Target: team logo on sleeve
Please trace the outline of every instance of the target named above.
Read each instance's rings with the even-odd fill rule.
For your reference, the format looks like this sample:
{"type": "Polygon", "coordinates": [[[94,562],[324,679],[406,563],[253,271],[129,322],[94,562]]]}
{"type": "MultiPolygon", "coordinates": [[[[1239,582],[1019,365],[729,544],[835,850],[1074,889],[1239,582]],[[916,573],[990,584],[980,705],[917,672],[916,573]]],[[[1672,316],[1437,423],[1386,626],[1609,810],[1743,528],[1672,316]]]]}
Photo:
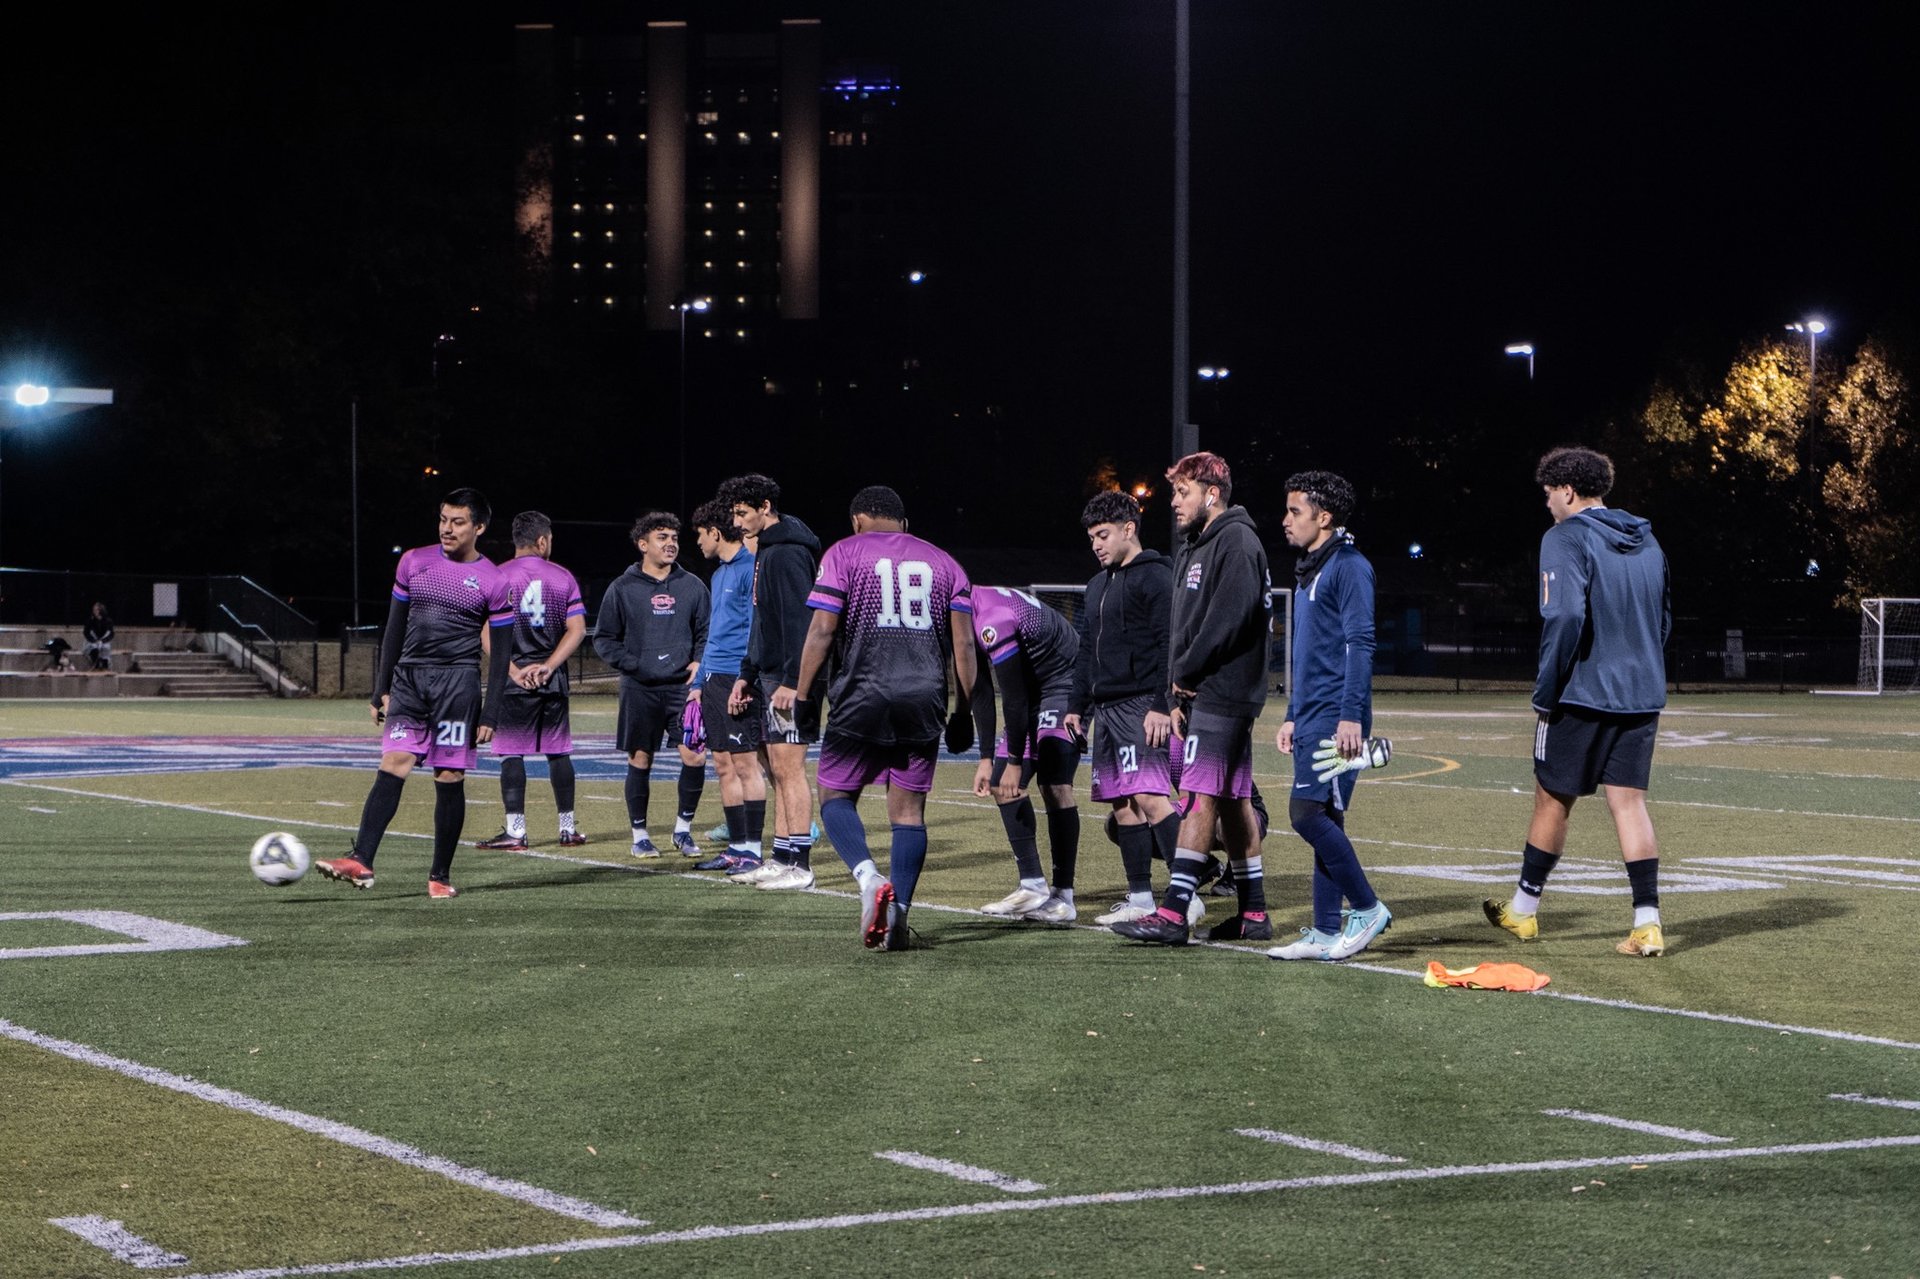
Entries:
{"type": "Polygon", "coordinates": [[[998,635],[995,627],[990,624],[982,627],[980,634],[982,643],[988,647],[992,647],[997,641],[998,635]]]}
{"type": "Polygon", "coordinates": [[[668,616],[674,614],[676,599],[671,593],[661,592],[650,597],[654,616],[668,616]]]}
{"type": "Polygon", "coordinates": [[[1197,562],[1190,565],[1186,576],[1185,589],[1196,590],[1200,589],[1204,565],[1197,562]]]}

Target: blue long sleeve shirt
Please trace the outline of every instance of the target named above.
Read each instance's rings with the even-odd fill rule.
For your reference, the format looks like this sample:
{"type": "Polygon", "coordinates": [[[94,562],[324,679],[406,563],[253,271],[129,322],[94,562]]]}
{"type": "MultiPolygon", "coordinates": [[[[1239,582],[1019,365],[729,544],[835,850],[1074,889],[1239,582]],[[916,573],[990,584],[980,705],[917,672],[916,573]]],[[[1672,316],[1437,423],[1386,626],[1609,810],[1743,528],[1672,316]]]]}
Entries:
{"type": "Polygon", "coordinates": [[[1321,725],[1330,733],[1333,725],[1344,720],[1360,723],[1363,733],[1371,733],[1371,684],[1375,646],[1375,582],[1371,564],[1361,552],[1347,544],[1334,552],[1311,579],[1298,585],[1293,597],[1293,665],[1287,717],[1299,730],[1308,725],[1321,725]]]}
{"type": "Polygon", "coordinates": [[[747,651],[752,617],[754,554],[742,547],[731,560],[717,562],[709,583],[711,606],[707,643],[701,662],[702,679],[716,674],[738,678],[747,651]]]}

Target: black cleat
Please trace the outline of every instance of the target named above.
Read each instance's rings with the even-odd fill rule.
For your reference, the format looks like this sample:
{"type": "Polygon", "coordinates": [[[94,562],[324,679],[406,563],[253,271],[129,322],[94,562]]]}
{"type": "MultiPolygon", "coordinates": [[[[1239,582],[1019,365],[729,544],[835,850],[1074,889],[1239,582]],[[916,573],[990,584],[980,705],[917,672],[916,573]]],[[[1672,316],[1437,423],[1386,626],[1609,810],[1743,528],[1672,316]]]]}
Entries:
{"type": "Polygon", "coordinates": [[[1130,939],[1172,946],[1183,946],[1189,943],[1189,930],[1186,922],[1170,920],[1157,911],[1140,919],[1116,923],[1110,926],[1112,931],[1119,935],[1130,939]]]}
{"type": "Polygon", "coordinates": [[[1209,932],[1206,941],[1268,941],[1274,938],[1271,923],[1269,919],[1249,920],[1237,912],[1213,927],[1209,932]]]}
{"type": "Polygon", "coordinates": [[[524,835],[515,836],[503,829],[498,835],[485,840],[477,841],[474,847],[485,850],[514,851],[526,851],[529,847],[528,841],[524,835]]]}
{"type": "Polygon", "coordinates": [[[881,949],[888,951],[903,951],[912,948],[914,934],[906,922],[907,910],[896,901],[889,906],[888,920],[881,949]]]}

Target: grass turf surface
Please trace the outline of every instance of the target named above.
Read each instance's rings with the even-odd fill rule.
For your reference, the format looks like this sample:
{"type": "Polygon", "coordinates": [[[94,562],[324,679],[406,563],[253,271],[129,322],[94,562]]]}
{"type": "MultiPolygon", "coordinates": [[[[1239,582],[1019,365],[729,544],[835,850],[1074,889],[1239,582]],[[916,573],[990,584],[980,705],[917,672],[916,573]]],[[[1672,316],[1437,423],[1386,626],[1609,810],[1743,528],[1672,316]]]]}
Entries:
{"type": "MultiPolygon", "coordinates": [[[[1916,702],[1744,697],[1681,699],[1666,719],[1654,777],[1670,955],[1648,963],[1611,954],[1627,923],[1625,885],[1601,803],[1583,801],[1534,946],[1519,947],[1479,919],[1478,898],[1508,892],[1528,809],[1530,716],[1513,698],[1391,697],[1379,709],[1396,764],[1363,784],[1350,828],[1397,925],[1359,966],[1276,965],[1255,954],[1134,948],[1110,936],[917,909],[924,951],[884,957],[858,948],[850,898],[757,892],[614,864],[626,860],[618,780],[583,781],[580,811],[592,843],[572,862],[464,850],[454,869],[462,899],[429,904],[423,888],[431,804],[414,782],[367,893],[318,880],[268,890],[243,871],[246,846],[275,824],[302,831],[318,856],[341,850],[369,779],[374,744],[352,704],[0,708],[4,738],[189,736],[359,739],[358,766],[21,779],[0,790],[0,912],[123,910],[249,939],[241,949],[0,961],[0,1018],[650,1220],[646,1228],[603,1230],[0,1039],[0,1257],[32,1260],[23,1274],[114,1274],[130,1269],[45,1223],[94,1212],[192,1260],[191,1274],[775,1222],[1247,1182],[1886,1140],[1920,1135],[1920,1112],[1831,1100],[1833,1092],[1920,1100],[1920,1051],[1550,998],[1426,990],[1409,976],[1426,961],[1518,960],[1552,974],[1556,992],[1920,1043],[1920,1012],[1905,992],[1920,952],[1906,924],[1920,880],[1916,702]],[[874,1158],[906,1150],[1044,1184],[1017,1195],[874,1158]],[[1558,1107],[1726,1137],[1715,1147],[1539,1114],[1558,1107]],[[1404,1158],[1385,1166],[1235,1135],[1241,1127],[1273,1130],[1404,1158]]],[[[1910,1274],[1920,1269],[1920,1149],[1894,1147],[1335,1185],[816,1229],[434,1267],[434,1276],[886,1269],[931,1274],[1277,1273],[1337,1266],[1408,1273],[1910,1274]]],[[[942,765],[921,906],[973,907],[1006,891],[1012,870],[992,807],[962,793],[971,765],[942,765]]],[[[1268,891],[1282,935],[1304,922],[1303,847],[1283,826],[1267,840],[1268,891]]],[[[1113,900],[1119,867],[1087,807],[1080,884],[1083,921],[1113,900]]],[[[0,948],[119,940],[65,921],[0,921],[0,948]]],[[[495,830],[496,785],[473,778],[467,836],[495,830]]],[[[552,827],[550,791],[530,785],[535,840],[552,827]]],[[[821,888],[851,888],[823,848],[821,888]]],[[[1277,794],[1282,763],[1267,745],[1257,757],[1277,794]]],[[[711,785],[696,831],[718,814],[711,785]]],[[[614,755],[590,737],[577,758],[614,755]]]]}

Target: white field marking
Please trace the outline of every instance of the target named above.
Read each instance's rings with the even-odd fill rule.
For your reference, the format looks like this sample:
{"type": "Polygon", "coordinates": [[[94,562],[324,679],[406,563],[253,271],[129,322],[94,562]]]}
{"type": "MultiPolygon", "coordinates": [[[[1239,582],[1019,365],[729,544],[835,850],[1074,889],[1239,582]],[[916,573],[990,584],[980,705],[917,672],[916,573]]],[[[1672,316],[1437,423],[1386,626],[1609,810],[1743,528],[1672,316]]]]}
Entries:
{"type": "Polygon", "coordinates": [[[1405,1158],[1367,1150],[1339,1143],[1318,1140],[1272,1130],[1256,1128],[1234,1129],[1237,1134],[1276,1144],[1282,1144],[1315,1152],[1341,1156],[1365,1163],[1382,1164],[1401,1164],[1407,1162],[1405,1158]]]}
{"type": "Polygon", "coordinates": [[[1863,870],[1842,868],[1831,863],[1859,863],[1871,866],[1902,867],[1920,871],[1920,860],[1846,854],[1782,854],[1741,857],[1695,857],[1687,859],[1690,863],[1778,872],[1817,869],[1825,874],[1872,880],[1878,883],[1920,885],[1920,875],[1896,870],[1863,870]]]}
{"type": "Polygon", "coordinates": [[[1375,723],[1389,719],[1464,719],[1476,720],[1509,719],[1537,721],[1537,713],[1530,711],[1470,711],[1466,712],[1393,709],[1389,711],[1375,707],[1375,723]]]}
{"type": "Polygon", "coordinates": [[[1829,1094],[1830,1099],[1847,1101],[1906,1110],[1920,1111],[1920,1101],[1889,1098],[1870,1097],[1859,1093],[1829,1094]]]}
{"type": "MultiPolygon", "coordinates": [[[[1919,1052],[1920,1044],[1851,1032],[1772,1022],[1733,1015],[1599,998],[1564,991],[1542,990],[1528,993],[1528,997],[1563,1000],[1629,1011],[1672,1016],[1919,1052]]],[[[529,850],[507,855],[619,870],[635,874],[670,877],[728,888],[737,887],[726,881],[691,872],[529,850]]],[[[295,819],[273,819],[254,814],[229,812],[174,802],[129,798],[111,793],[68,792],[148,806],[186,809],[258,821],[281,820],[290,824],[350,831],[357,828],[295,819]]],[[[1347,960],[1341,967],[1424,981],[1425,972],[1347,960]]],[[[990,919],[979,910],[928,902],[914,904],[917,910],[990,919]]],[[[1262,950],[1223,943],[1201,942],[1196,945],[1256,960],[1265,958],[1262,950]]],[[[858,902],[860,894],[816,886],[801,892],[858,902]]],[[[0,783],[66,791],[70,789],[0,778],[0,783]]],[[[1074,924],[1074,930],[1105,934],[1111,930],[1093,924],[1074,924]]],[[[432,835],[389,832],[410,838],[430,839],[432,835]]]]}
{"type": "Polygon", "coordinates": [[[0,960],[156,952],[220,948],[247,945],[247,940],[136,914],[116,911],[86,910],[80,911],[0,912],[0,921],[61,920],[136,939],[130,942],[78,944],[23,948],[0,948],[0,960]]]}
{"type": "Polygon", "coordinates": [[[323,800],[315,800],[314,803],[318,806],[322,806],[338,808],[345,808],[349,806],[346,802],[323,800]]]}
{"type": "Polygon", "coordinates": [[[560,1215],[608,1228],[646,1225],[643,1220],[566,1195],[464,1166],[390,1139],[330,1120],[264,1102],[237,1092],[112,1055],[91,1047],[45,1035],[0,1018],[0,1036],[38,1047],[70,1059],[259,1118],[270,1120],[470,1186],[560,1215]]]}
{"type": "MultiPolygon", "coordinates": [[[[1920,817],[1773,808],[1695,801],[1686,801],[1649,797],[1649,805],[1692,808],[1782,816],[1803,816],[1828,819],[1895,822],[1906,824],[1920,824],[1920,817]]],[[[1379,777],[1371,780],[1376,785],[1448,790],[1457,792],[1507,795],[1515,793],[1515,788],[1508,786],[1466,786],[1379,777]]]]}
{"type": "Polygon", "coordinates": [[[1541,1110],[1542,1115],[1565,1118],[1624,1129],[1644,1134],[1660,1136],[1696,1144],[1727,1144],[1733,1139],[1698,1131],[1588,1112],[1575,1109],[1555,1108],[1541,1110]]]}
{"type": "Polygon", "coordinates": [[[938,1173],[964,1181],[986,1185],[1011,1193],[1029,1193],[1045,1189],[1044,1184],[1013,1177],[990,1170],[907,1151],[890,1150],[875,1153],[876,1157],[908,1167],[924,1171],[938,1173]]]}
{"type": "Polygon", "coordinates": [[[183,1255],[172,1253],[143,1239],[127,1230],[122,1221],[106,1219],[96,1215],[48,1219],[49,1223],[73,1234],[90,1244],[105,1251],[116,1260],[130,1265],[137,1269],[158,1269],[183,1267],[190,1264],[190,1259],[183,1255]]]}
{"type": "Polygon", "coordinates": [[[48,815],[57,815],[58,810],[40,807],[28,806],[27,811],[34,813],[48,815]]]}
{"type": "MultiPolygon", "coordinates": [[[[1509,864],[1475,865],[1441,865],[1372,865],[1369,870],[1376,873],[1403,874],[1462,883],[1490,885],[1507,883],[1513,878],[1514,868],[1509,864]]],[[[1626,895],[1630,890],[1618,864],[1607,867],[1556,868],[1553,884],[1557,891],[1581,895],[1626,895]]],[[[1783,886],[1775,881],[1689,873],[1669,868],[1660,877],[1661,890],[1677,893],[1746,890],[1778,890],[1783,886]]]]}
{"type": "Polygon", "coordinates": [[[455,1253],[430,1253],[380,1259],[195,1274],[181,1279],[293,1279],[297,1277],[391,1270],[451,1263],[479,1262],[683,1243],[693,1243],[927,1221],[1139,1203],[1481,1177],[1572,1172],[1609,1168],[1823,1154],[1920,1146],[1920,1135],[1724,1149],[1693,1149],[1633,1155],[1472,1165],[1399,1168],[1342,1174],[1057,1196],[1034,1199],[1003,1199],[911,1209],[726,1226],[714,1225],[680,1230],[455,1253]]]}

